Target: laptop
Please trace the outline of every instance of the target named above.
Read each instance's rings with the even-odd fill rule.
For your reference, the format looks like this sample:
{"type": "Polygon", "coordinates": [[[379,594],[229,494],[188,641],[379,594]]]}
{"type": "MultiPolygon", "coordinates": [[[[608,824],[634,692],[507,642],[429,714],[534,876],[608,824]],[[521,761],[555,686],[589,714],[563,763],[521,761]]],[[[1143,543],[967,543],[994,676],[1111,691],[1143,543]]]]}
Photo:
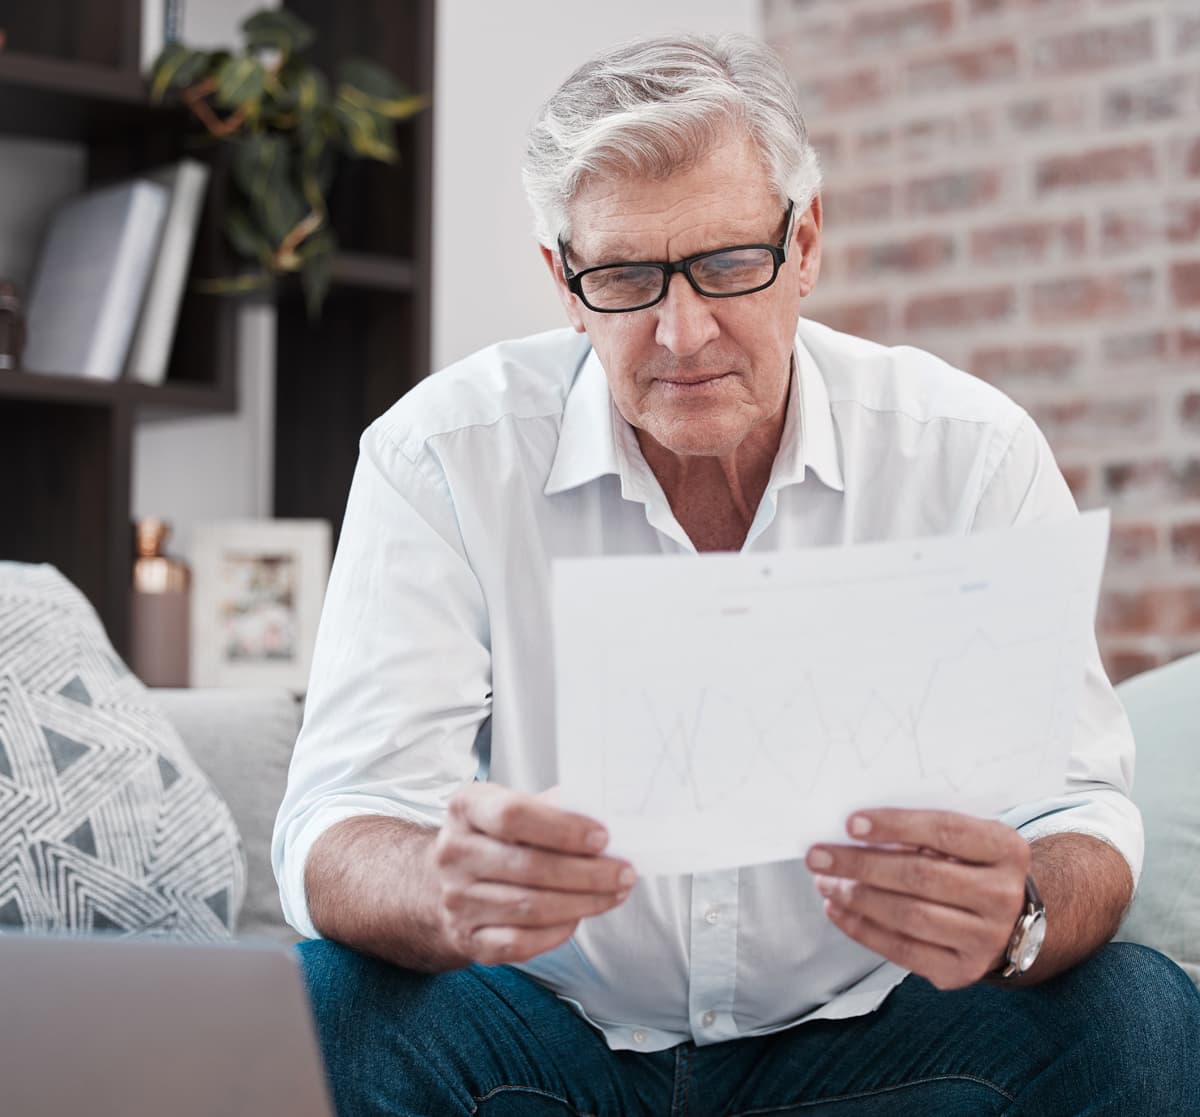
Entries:
{"type": "Polygon", "coordinates": [[[197,944],[98,937],[62,938],[0,934],[0,1112],[11,1117],[333,1117],[307,996],[294,952],[272,943],[197,944]]]}

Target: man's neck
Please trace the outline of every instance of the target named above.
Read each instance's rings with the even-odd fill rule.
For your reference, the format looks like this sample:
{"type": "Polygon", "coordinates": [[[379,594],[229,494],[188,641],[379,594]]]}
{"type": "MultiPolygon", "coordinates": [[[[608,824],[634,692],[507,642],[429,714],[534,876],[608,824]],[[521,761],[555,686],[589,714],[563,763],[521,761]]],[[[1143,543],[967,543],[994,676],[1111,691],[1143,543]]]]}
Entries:
{"type": "Polygon", "coordinates": [[[635,431],[644,459],[657,478],[676,518],[698,551],[741,550],[769,480],[781,441],[787,410],[787,401],[770,423],[755,431],[731,454],[724,456],[678,455],[668,450],[643,431],[635,431]]]}

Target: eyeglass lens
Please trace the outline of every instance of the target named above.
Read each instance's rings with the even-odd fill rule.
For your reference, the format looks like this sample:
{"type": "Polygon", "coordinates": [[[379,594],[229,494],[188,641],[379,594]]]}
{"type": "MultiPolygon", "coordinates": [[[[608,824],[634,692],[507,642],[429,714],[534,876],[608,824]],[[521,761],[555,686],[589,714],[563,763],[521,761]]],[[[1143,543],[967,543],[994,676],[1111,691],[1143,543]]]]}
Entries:
{"type": "MultiPolygon", "coordinates": [[[[713,254],[691,262],[689,268],[691,278],[702,293],[718,297],[745,293],[769,283],[773,277],[775,261],[771,251],[761,248],[742,248],[713,254]]],[[[589,303],[600,309],[618,309],[635,307],[657,300],[664,290],[669,275],[658,267],[617,265],[590,271],[580,277],[583,294],[589,303]]]]}

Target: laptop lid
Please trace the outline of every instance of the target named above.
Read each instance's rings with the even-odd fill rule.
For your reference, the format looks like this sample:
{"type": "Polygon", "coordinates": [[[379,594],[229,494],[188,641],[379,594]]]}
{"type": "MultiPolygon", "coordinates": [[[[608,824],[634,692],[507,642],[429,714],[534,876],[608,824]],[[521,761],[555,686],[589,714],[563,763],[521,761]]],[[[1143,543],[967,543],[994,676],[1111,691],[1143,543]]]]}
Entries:
{"type": "Polygon", "coordinates": [[[332,1112],[307,997],[295,953],[273,943],[196,944],[97,937],[60,938],[0,934],[0,1107],[5,1117],[193,1117],[331,1117],[332,1112]]]}

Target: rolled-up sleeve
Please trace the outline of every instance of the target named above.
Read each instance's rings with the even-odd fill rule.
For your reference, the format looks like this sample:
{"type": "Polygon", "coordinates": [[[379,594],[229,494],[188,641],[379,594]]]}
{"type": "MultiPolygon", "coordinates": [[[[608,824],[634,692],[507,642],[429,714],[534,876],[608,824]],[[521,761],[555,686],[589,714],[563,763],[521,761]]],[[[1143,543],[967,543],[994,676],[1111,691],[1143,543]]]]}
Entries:
{"type": "Polygon", "coordinates": [[[452,793],[475,776],[478,766],[476,737],[491,708],[489,632],[482,591],[466,559],[447,483],[436,458],[422,447],[412,448],[387,427],[384,419],[373,424],[363,436],[319,626],[301,731],[293,754],[286,792],[275,822],[271,854],[286,919],[301,935],[319,937],[309,915],[304,882],[306,860],[316,839],[337,822],[358,815],[383,815],[437,826],[444,816],[452,793]]]}
{"type": "MultiPolygon", "coordinates": [[[[1129,864],[1135,885],[1140,877],[1144,846],[1142,822],[1139,810],[1129,797],[1134,773],[1135,743],[1125,711],[1105,672],[1093,634],[1063,794],[1014,808],[1003,817],[1029,840],[1060,832],[1084,833],[1105,841],[1119,851],[1129,864]]],[[[1045,439],[1033,421],[1026,416],[1008,443],[992,476],[985,482],[973,527],[978,531],[1079,515],[1074,500],[1045,439]]]]}

